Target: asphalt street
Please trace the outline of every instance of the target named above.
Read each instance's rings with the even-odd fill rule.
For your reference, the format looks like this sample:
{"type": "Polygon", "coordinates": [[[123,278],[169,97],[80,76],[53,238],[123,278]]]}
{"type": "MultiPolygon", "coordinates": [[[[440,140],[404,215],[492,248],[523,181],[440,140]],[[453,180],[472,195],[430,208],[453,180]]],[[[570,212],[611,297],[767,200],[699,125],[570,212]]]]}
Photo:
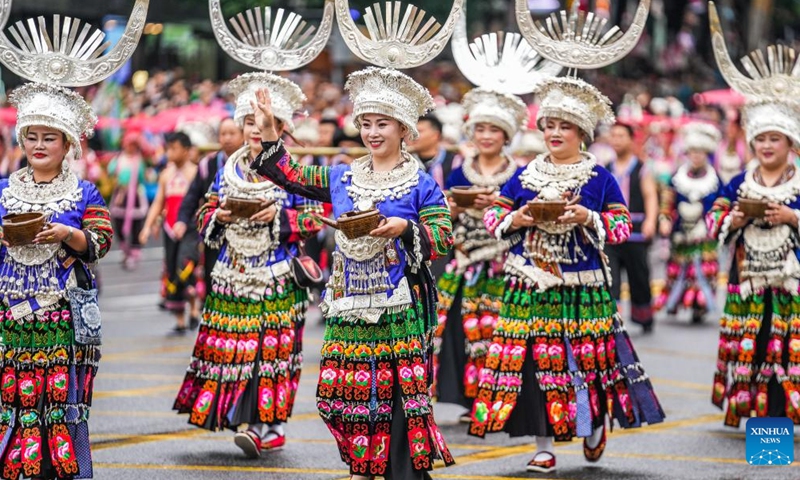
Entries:
{"type": "MultiPolygon", "coordinates": [[[[287,446],[280,451],[270,452],[255,460],[245,459],[232,440],[232,432],[211,433],[188,425],[186,416],[179,416],[170,410],[191,353],[195,335],[176,337],[166,335],[174,324],[171,317],[157,308],[161,264],[160,249],[147,249],[138,271],[128,273],[120,268],[118,252],[112,252],[101,265],[104,351],[96,384],[90,423],[96,479],[149,479],[275,479],[332,480],[349,478],[347,467],[341,462],[332,437],[316,413],[314,397],[323,327],[316,318],[309,319],[305,335],[305,365],[294,415],[287,426],[287,446]]],[[[722,426],[722,413],[709,403],[717,340],[716,319],[712,316],[702,325],[691,325],[688,318],[658,319],[654,335],[644,336],[634,325],[630,334],[667,413],[666,423],[632,430],[615,429],[610,435],[605,455],[598,464],[586,464],[579,441],[556,446],[558,472],[546,475],[526,473],[525,468],[535,449],[532,438],[510,439],[502,433],[483,440],[466,435],[466,425],[456,423],[461,408],[442,404],[436,405],[436,418],[457,461],[455,467],[434,469],[434,479],[499,480],[548,478],[569,479],[800,479],[800,461],[789,467],[757,467],[746,464],[744,427],[738,430],[722,426]]]]}

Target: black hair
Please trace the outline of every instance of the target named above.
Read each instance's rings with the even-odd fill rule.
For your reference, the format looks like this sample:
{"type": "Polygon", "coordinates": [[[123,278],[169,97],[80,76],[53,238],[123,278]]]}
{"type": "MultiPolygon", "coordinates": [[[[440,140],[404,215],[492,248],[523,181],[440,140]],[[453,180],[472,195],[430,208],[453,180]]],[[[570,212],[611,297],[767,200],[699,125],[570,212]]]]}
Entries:
{"type": "Polygon", "coordinates": [[[614,127],[620,127],[625,129],[628,133],[631,138],[634,138],[634,128],[630,125],[625,123],[619,122],[617,122],[612,125],[612,129],[614,127]]]}
{"type": "Polygon", "coordinates": [[[182,146],[187,149],[192,147],[192,143],[190,137],[186,133],[182,132],[176,132],[168,135],[165,140],[167,144],[178,143],[182,146]]]}
{"type": "Polygon", "coordinates": [[[443,127],[442,123],[435,115],[431,114],[426,114],[418,119],[419,122],[425,121],[429,123],[437,132],[442,133],[443,127]]]}
{"type": "Polygon", "coordinates": [[[359,133],[354,136],[349,136],[342,128],[337,128],[333,136],[333,147],[340,147],[342,142],[349,141],[355,142],[362,146],[365,146],[359,133]]]}
{"type": "Polygon", "coordinates": [[[339,124],[337,120],[332,118],[324,118],[319,121],[319,125],[328,124],[332,125],[336,128],[339,128],[339,124]]]}

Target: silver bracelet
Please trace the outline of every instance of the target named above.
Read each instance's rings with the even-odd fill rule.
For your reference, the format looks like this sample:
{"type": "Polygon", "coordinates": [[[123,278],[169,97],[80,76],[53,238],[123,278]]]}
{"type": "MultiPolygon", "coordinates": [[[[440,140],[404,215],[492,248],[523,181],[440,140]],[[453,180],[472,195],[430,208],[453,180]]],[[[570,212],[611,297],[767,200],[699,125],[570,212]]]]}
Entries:
{"type": "Polygon", "coordinates": [[[68,234],[63,241],[63,243],[69,243],[73,237],[74,230],[73,227],[69,226],[68,229],[68,234]]]}

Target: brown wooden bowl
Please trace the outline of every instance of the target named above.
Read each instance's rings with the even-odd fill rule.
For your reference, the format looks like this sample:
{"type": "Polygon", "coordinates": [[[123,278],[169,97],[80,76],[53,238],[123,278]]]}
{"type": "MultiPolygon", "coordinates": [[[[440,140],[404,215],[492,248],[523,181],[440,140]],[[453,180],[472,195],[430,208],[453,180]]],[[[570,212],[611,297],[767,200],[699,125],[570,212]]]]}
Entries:
{"type": "Polygon", "coordinates": [[[386,218],[376,209],[371,209],[364,212],[351,211],[344,213],[335,221],[324,217],[319,217],[324,223],[343,232],[347,238],[353,239],[365,236],[380,225],[381,221],[386,218]]]}
{"type": "Polygon", "coordinates": [[[739,198],[737,202],[739,210],[746,216],[752,218],[764,218],[766,210],[768,209],[768,202],[760,200],[756,200],[744,198],[739,198]]]}
{"type": "MultiPolygon", "coordinates": [[[[272,204],[268,202],[266,206],[261,200],[255,199],[249,199],[233,197],[227,197],[225,201],[226,209],[230,211],[232,216],[238,218],[243,218],[247,219],[272,204]]],[[[271,202],[276,203],[273,199],[271,202]]]]}
{"type": "Polygon", "coordinates": [[[3,216],[3,227],[4,239],[12,246],[18,246],[30,244],[39,232],[41,232],[47,223],[47,217],[42,213],[32,212],[30,213],[10,214],[3,216]]]}
{"type": "Polygon", "coordinates": [[[564,200],[556,200],[552,201],[538,200],[535,199],[528,202],[528,207],[530,215],[538,222],[554,222],[565,213],[565,207],[567,206],[568,202],[564,200]]]}
{"type": "Polygon", "coordinates": [[[457,186],[450,189],[450,194],[457,206],[464,208],[472,208],[478,196],[482,194],[491,194],[493,190],[484,187],[468,186],[457,186]]]}

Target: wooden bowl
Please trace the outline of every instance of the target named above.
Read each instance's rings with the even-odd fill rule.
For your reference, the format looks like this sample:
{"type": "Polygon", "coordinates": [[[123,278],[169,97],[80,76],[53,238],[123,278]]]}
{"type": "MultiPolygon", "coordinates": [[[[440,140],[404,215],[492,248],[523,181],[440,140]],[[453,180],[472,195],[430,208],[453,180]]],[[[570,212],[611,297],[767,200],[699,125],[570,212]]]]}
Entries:
{"type": "Polygon", "coordinates": [[[457,206],[464,208],[472,208],[478,196],[482,194],[491,194],[492,190],[483,187],[469,186],[458,186],[450,188],[450,194],[457,206]]]}
{"type": "Polygon", "coordinates": [[[768,202],[760,200],[756,200],[744,198],[739,198],[737,201],[739,210],[746,216],[752,218],[764,218],[766,210],[768,209],[768,202]]]}
{"type": "Polygon", "coordinates": [[[33,213],[10,214],[3,216],[3,227],[4,239],[12,246],[18,246],[30,244],[39,232],[41,232],[47,223],[47,219],[43,213],[33,213]]]}
{"type": "Polygon", "coordinates": [[[233,197],[227,197],[225,201],[226,208],[231,212],[231,216],[238,218],[243,218],[247,219],[267,207],[259,199],[249,199],[233,197]]]}
{"type": "Polygon", "coordinates": [[[556,200],[552,201],[538,200],[535,199],[528,202],[528,207],[530,215],[538,222],[554,222],[565,213],[565,208],[568,202],[564,200],[556,200]]]}
{"type": "Polygon", "coordinates": [[[384,218],[377,209],[373,209],[363,212],[359,212],[353,211],[342,214],[337,220],[338,227],[349,239],[353,239],[365,236],[380,225],[381,220],[384,218]]]}

